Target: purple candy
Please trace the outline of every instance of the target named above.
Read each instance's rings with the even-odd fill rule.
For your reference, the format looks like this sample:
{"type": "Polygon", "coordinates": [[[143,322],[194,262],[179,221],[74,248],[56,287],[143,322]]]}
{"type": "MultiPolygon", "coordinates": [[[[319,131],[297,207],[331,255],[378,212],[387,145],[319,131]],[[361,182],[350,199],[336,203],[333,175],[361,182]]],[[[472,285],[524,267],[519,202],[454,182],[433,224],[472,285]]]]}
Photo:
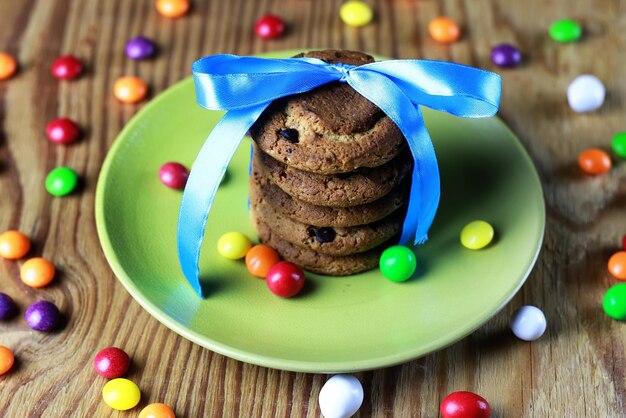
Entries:
{"type": "Polygon", "coordinates": [[[154,43],[150,39],[140,36],[138,36],[128,41],[125,47],[125,51],[127,56],[132,59],[136,60],[140,60],[148,58],[152,56],[155,52],[156,48],[154,43]]]}
{"type": "Polygon", "coordinates": [[[53,303],[45,301],[37,301],[28,308],[25,313],[25,319],[30,328],[39,331],[45,331],[43,332],[51,331],[57,327],[60,318],[60,314],[58,308],[53,303]]]}
{"type": "Polygon", "coordinates": [[[17,307],[15,303],[11,297],[4,293],[0,293],[0,320],[8,319],[14,316],[17,312],[17,307]]]}
{"type": "Polygon", "coordinates": [[[521,52],[515,47],[509,44],[500,44],[492,49],[491,54],[491,58],[493,63],[501,67],[512,67],[518,65],[521,61],[521,52]]]}

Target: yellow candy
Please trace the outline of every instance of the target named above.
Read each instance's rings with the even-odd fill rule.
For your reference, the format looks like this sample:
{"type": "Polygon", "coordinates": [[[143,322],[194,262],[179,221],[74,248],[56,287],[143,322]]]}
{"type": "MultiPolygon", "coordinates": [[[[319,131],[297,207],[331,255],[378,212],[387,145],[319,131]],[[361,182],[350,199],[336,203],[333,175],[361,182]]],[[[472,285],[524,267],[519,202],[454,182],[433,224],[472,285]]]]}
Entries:
{"type": "Polygon", "coordinates": [[[494,236],[494,229],[490,224],[484,221],[478,220],[479,221],[474,221],[466,225],[461,232],[460,239],[463,246],[469,249],[476,250],[481,249],[490,244],[494,236]]]}
{"type": "Polygon", "coordinates": [[[371,22],[373,18],[373,10],[369,5],[361,1],[355,0],[351,0],[342,5],[339,12],[341,20],[347,25],[357,27],[363,26],[371,22]]]}
{"type": "Polygon", "coordinates": [[[121,378],[117,378],[106,383],[102,391],[103,401],[110,407],[117,410],[127,410],[136,406],[140,400],[140,391],[137,385],[133,382],[127,379],[121,378]]]}
{"type": "Polygon", "coordinates": [[[245,256],[252,246],[251,240],[243,234],[239,232],[228,232],[221,236],[218,241],[217,247],[219,254],[228,259],[239,259],[245,257],[245,256]]]}

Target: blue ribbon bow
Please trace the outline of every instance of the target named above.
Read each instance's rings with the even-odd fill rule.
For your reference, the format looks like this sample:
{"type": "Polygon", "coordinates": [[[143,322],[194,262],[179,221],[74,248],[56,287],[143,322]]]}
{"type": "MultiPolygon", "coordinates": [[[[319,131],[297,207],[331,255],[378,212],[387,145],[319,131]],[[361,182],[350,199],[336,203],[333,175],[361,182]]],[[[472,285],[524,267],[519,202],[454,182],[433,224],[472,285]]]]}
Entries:
{"type": "Polygon", "coordinates": [[[228,110],[225,115],[214,128],[199,153],[187,182],[181,205],[178,226],[178,253],[183,272],[195,291],[202,297],[198,263],[207,219],[217,190],[228,165],[245,133],[274,99],[305,92],[334,81],[346,82],[359,93],[380,108],[399,128],[406,138],[414,160],[409,202],[400,242],[405,243],[413,239],[415,244],[424,242],[438,206],[440,195],[439,173],[434,149],[418,106],[421,105],[463,117],[488,117],[497,113],[501,91],[501,79],[497,74],[454,63],[420,60],[391,60],[356,66],[338,63],[332,64],[313,58],[272,59],[226,55],[215,55],[200,59],[193,64],[197,103],[210,110],[228,110]]]}

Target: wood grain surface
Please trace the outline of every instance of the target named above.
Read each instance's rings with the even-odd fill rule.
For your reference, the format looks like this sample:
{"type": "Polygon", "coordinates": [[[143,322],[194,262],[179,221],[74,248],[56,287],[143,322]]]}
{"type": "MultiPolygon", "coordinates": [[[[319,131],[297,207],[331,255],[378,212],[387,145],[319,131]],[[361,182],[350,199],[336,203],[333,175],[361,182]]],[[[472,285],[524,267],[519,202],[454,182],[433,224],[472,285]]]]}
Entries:
{"type": "Polygon", "coordinates": [[[359,417],[437,417],[440,402],[450,391],[467,390],[479,393],[491,402],[494,417],[623,417],[626,413],[626,325],[608,318],[600,308],[604,291],[615,282],[605,265],[626,232],[626,164],[618,162],[610,173],[594,179],[581,175],[576,165],[577,154],[590,145],[607,148],[613,133],[626,129],[626,1],[511,0],[367,0],[376,10],[376,22],[361,29],[346,27],[337,16],[342,0],[194,0],[190,15],[171,21],[156,14],[153,0],[0,0],[0,49],[16,55],[21,66],[17,76],[0,84],[0,230],[19,229],[33,238],[33,254],[51,258],[61,271],[55,285],[36,291],[19,282],[19,262],[0,260],[0,290],[13,296],[21,308],[20,317],[0,324],[0,344],[12,347],[17,359],[14,369],[0,378],[0,417],[137,417],[140,407],[127,412],[114,412],[102,402],[100,392],[105,382],[90,366],[96,350],[111,345],[124,347],[134,361],[129,377],[141,386],[141,406],[158,401],[171,405],[179,417],[320,417],[317,395],[328,376],[277,371],[240,363],[192,344],[157,322],[130,297],[113,275],[100,249],[94,221],[94,193],[100,166],[117,133],[141,106],[121,105],[112,96],[112,84],[119,75],[136,74],[149,81],[152,97],[189,74],[194,59],[212,53],[248,54],[270,50],[324,47],[362,50],[402,58],[424,58],[450,60],[496,70],[489,60],[490,47],[503,41],[518,45],[525,55],[522,67],[503,71],[504,88],[501,115],[521,139],[536,164],[544,186],[548,217],[544,248],[525,286],[507,307],[473,335],[444,350],[400,366],[358,374],[366,393],[359,417]],[[566,106],[565,91],[569,81],[581,73],[594,73],[607,84],[607,102],[599,112],[577,115],[566,106]],[[526,303],[542,307],[550,323],[544,338],[530,344],[517,340],[507,327],[512,311],[526,303]],[[21,315],[28,305],[40,297],[56,302],[67,319],[63,329],[47,335],[29,330],[21,315]],[[51,198],[42,187],[47,172],[57,165],[71,165],[81,174],[85,186],[70,198],[51,198]],[[53,146],[44,137],[45,124],[60,115],[77,120],[87,131],[80,143],[67,147],[53,146]],[[546,29],[555,18],[570,17],[582,22],[586,31],[582,42],[562,46],[549,40],[546,29]],[[427,34],[428,21],[445,14],[463,24],[463,39],[450,47],[437,44],[427,34]],[[77,54],[87,65],[87,74],[75,82],[58,82],[50,76],[49,65],[59,54],[77,54]],[[279,13],[289,24],[289,33],[278,41],[261,41],[252,32],[255,19],[267,12],[279,13]],[[138,63],[126,58],[122,49],[128,39],[140,33],[157,41],[160,53],[153,60],[138,63]]]}

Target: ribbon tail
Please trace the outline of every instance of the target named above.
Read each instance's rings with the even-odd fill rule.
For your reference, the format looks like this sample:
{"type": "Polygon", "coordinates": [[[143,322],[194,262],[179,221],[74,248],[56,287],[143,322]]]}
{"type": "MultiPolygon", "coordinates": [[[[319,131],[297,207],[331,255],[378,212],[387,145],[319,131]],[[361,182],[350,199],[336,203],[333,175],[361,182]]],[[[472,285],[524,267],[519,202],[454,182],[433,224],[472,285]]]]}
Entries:
{"type": "Polygon", "coordinates": [[[246,132],[271,102],[267,102],[250,108],[228,111],[215,127],[200,150],[192,169],[184,191],[180,209],[178,224],[178,254],[183,273],[194,290],[202,297],[203,293],[199,278],[199,262],[201,247],[209,214],[218,188],[225,173],[228,165],[246,132]]]}

